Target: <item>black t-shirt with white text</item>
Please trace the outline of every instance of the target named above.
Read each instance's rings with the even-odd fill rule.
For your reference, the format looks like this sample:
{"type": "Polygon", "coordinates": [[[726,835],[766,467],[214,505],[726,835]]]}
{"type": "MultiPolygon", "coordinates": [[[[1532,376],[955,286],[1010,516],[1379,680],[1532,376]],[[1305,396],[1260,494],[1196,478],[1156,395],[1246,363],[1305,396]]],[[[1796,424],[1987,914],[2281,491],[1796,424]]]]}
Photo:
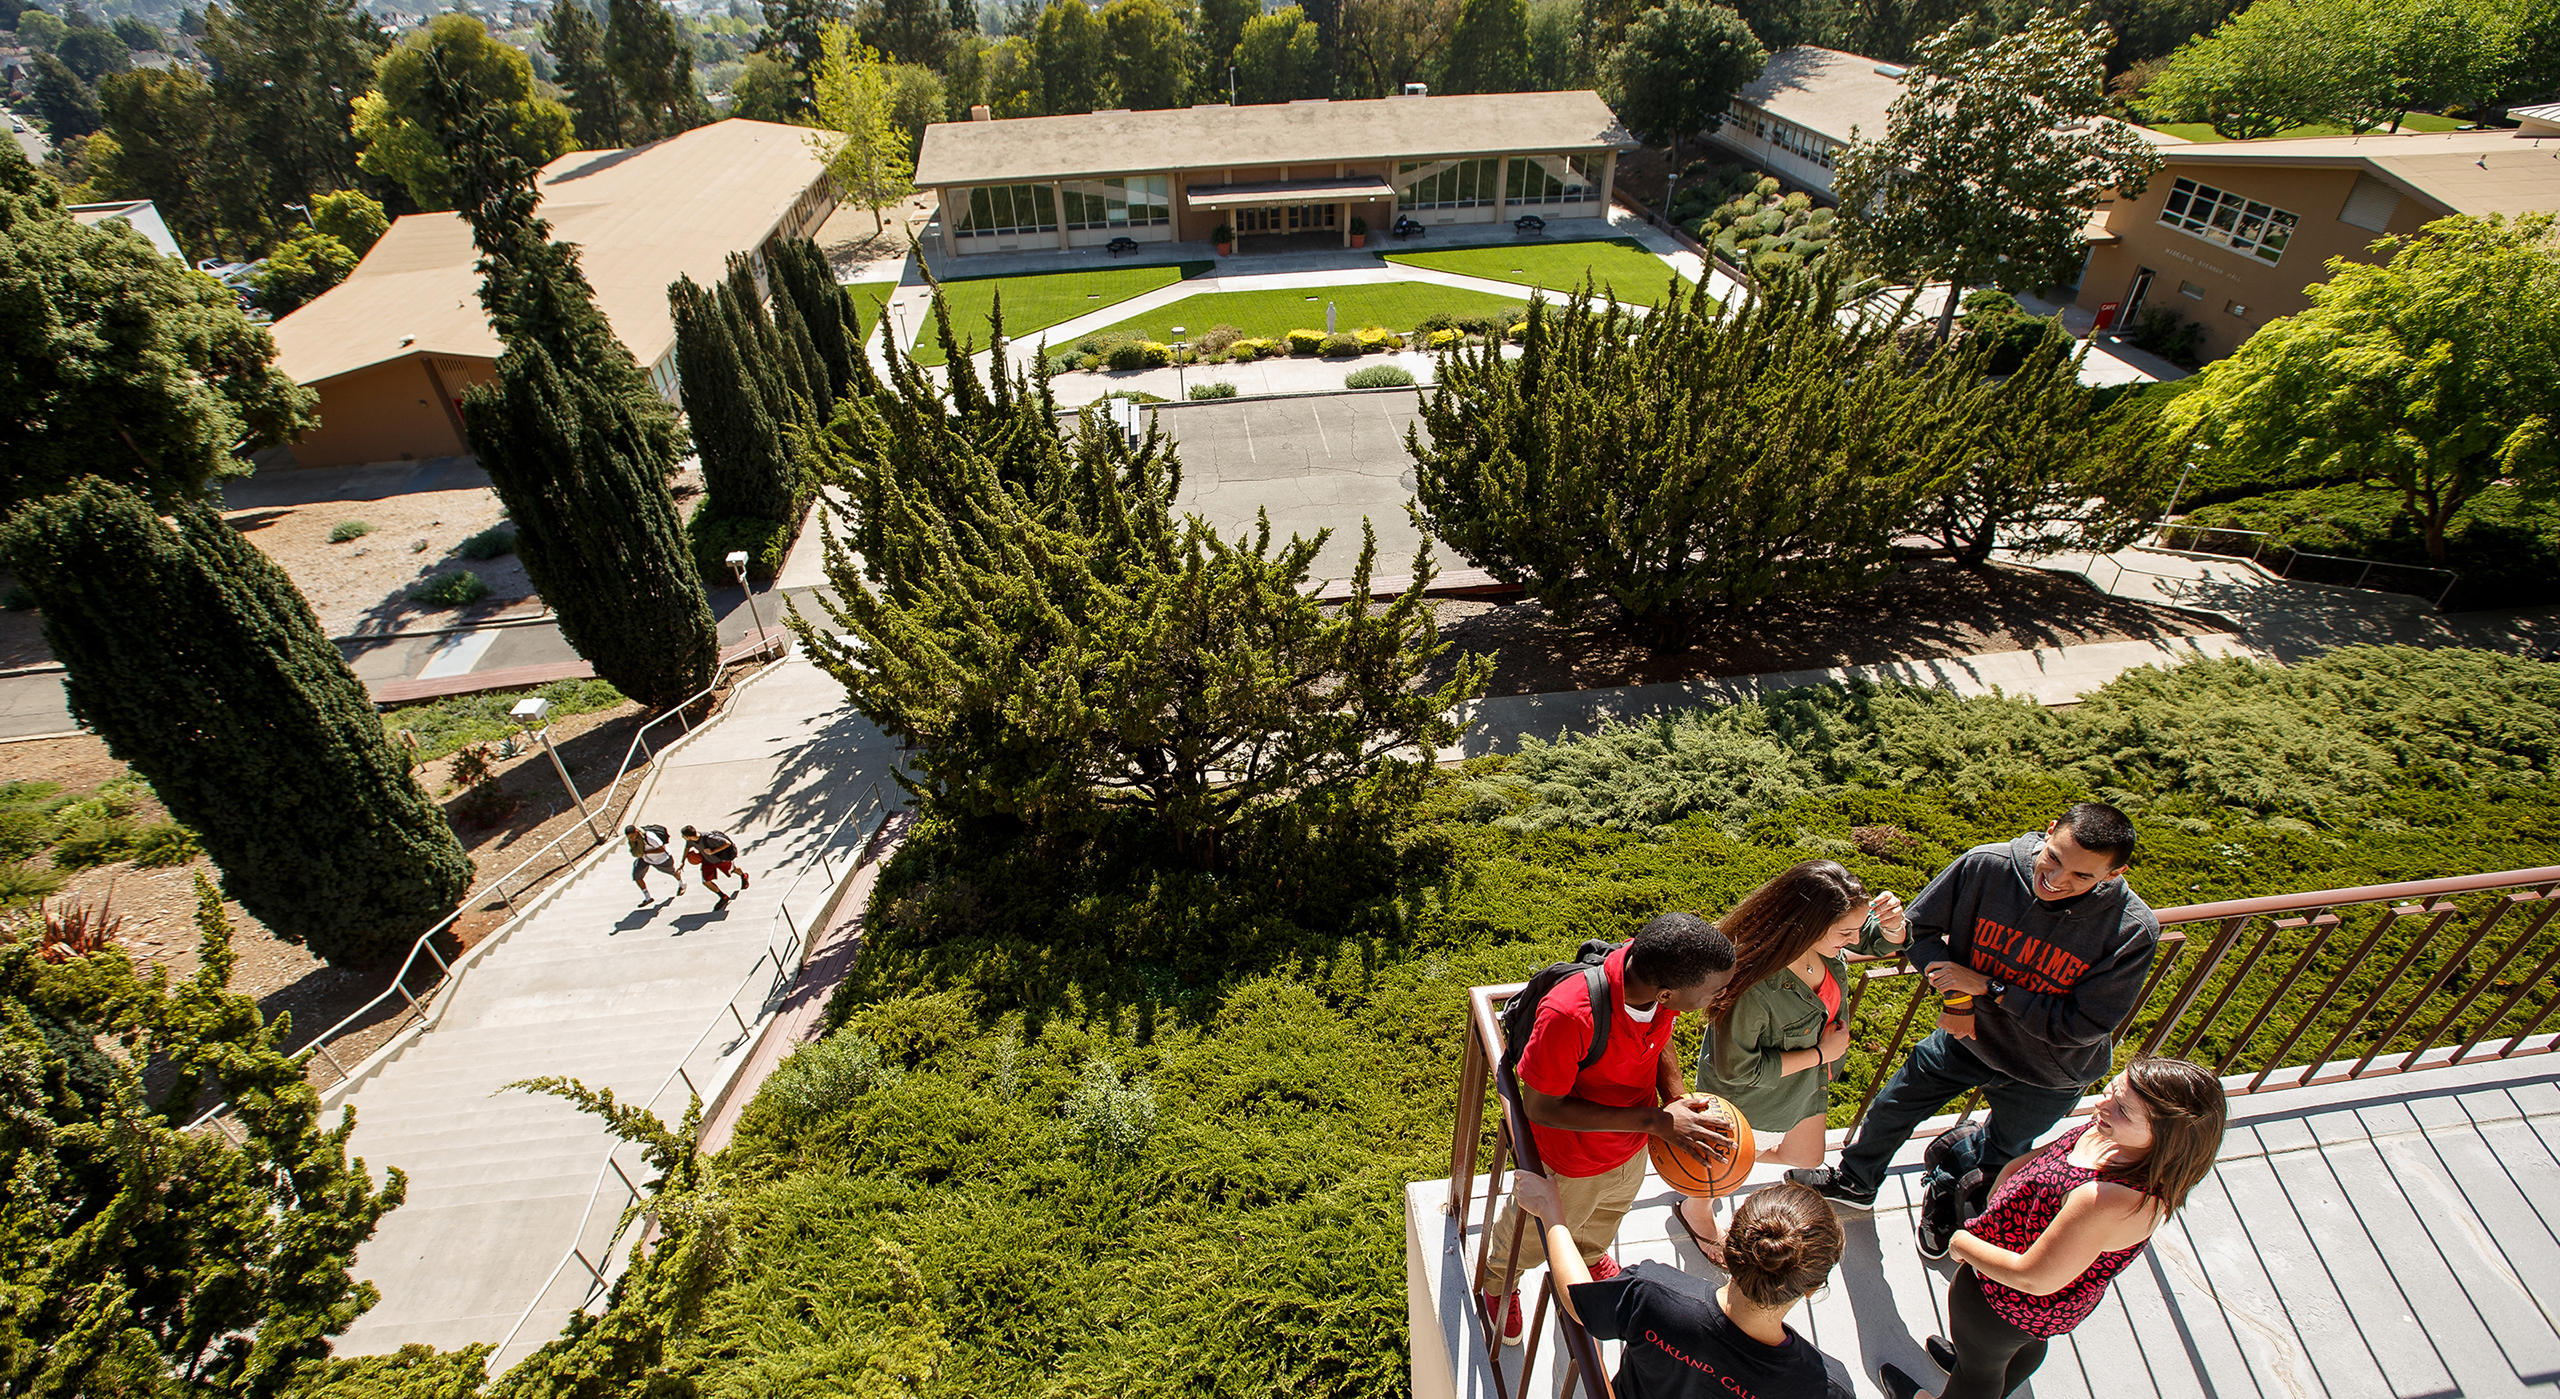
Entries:
{"type": "Polygon", "coordinates": [[[1615,1387],[1620,1399],[1849,1399],[1851,1392],[1832,1377],[1819,1350],[1789,1327],[1783,1347],[1756,1341],[1728,1319],[1715,1299],[1716,1283],[1657,1262],[1643,1262],[1608,1280],[1576,1285],[1571,1291],[1573,1304],[1594,1338],[1625,1342],[1615,1387]]]}

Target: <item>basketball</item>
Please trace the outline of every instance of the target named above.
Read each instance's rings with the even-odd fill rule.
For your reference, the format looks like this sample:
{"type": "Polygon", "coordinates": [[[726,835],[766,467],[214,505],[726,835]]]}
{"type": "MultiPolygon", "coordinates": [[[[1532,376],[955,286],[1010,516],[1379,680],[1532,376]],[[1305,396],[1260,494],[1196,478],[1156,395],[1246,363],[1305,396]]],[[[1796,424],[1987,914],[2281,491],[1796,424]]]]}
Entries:
{"type": "Polygon", "coordinates": [[[688,864],[700,864],[702,859],[701,852],[697,849],[687,849],[685,857],[688,864]]]}
{"type": "Polygon", "coordinates": [[[1756,1156],[1752,1126],[1728,1101],[1713,1095],[1692,1093],[1690,1100],[1706,1099],[1712,1106],[1715,1115],[1732,1124],[1736,1138],[1733,1149],[1718,1160],[1692,1147],[1675,1144],[1659,1136],[1648,1136],[1648,1149],[1654,1172],[1663,1182],[1687,1197],[1709,1199],[1730,1195],[1740,1188],[1750,1175],[1756,1156]]]}

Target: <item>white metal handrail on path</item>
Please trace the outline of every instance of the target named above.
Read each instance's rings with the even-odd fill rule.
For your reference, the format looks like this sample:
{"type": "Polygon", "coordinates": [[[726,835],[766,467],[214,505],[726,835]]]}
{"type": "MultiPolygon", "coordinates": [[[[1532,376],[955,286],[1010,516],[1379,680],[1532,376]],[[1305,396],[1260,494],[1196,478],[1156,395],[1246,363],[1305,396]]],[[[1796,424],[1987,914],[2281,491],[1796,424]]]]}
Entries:
{"type": "MultiPolygon", "coordinates": [[[[816,857],[786,888],[773,921],[787,932],[782,951],[777,952],[769,929],[765,950],[696,1039],[677,1057],[675,1069],[639,1107],[650,1112],[679,1081],[694,1098],[703,1095],[684,1066],[721,1025],[724,1015],[739,1029],[738,1053],[749,1049],[755,1030],[737,1009],[737,998],[771,962],[777,987],[767,992],[757,1023],[761,1025],[796,976],[813,939],[823,929],[817,920],[838,895],[840,882],[860,868],[862,857],[890,813],[883,785],[875,781],[863,801],[839,820],[817,848],[816,857]],[[822,874],[829,895],[807,928],[791,918],[791,898],[812,871],[822,874]],[[839,877],[828,857],[849,827],[865,816],[876,818],[858,833],[846,871],[839,877]]],[[[588,1270],[592,1282],[574,1310],[582,1311],[610,1285],[606,1270],[623,1230],[608,1239],[596,1261],[587,1259],[582,1245],[609,1181],[618,1178],[626,1196],[614,1207],[620,1212],[644,1197],[642,1189],[623,1168],[615,1156],[627,1142],[618,1141],[607,1151],[567,1249],[492,1355],[503,1355],[542,1305],[544,1299],[572,1261],[588,1270]]]]}
{"type": "MultiPolygon", "coordinates": [[[[2288,581],[2399,593],[2424,598],[2426,594],[2372,585],[2375,569],[2396,573],[2436,575],[2445,581],[2431,601],[2439,612],[2460,576],[2455,570],[2315,552],[2280,544],[2285,560],[2271,569],[2273,576],[2288,581]],[[2354,582],[2322,583],[2318,580],[2293,578],[2290,571],[2296,562],[2304,559],[2359,567],[2354,582]]],[[[2242,557],[2235,552],[2171,543],[2172,535],[2184,535],[2200,545],[2206,536],[2230,536],[2254,541],[2246,560],[2263,570],[2270,569],[2264,556],[2273,532],[2178,522],[2157,524],[2139,547],[2178,555],[2236,559],[2242,557]]]]}
{"type": "MultiPolygon", "coordinates": [[[[515,897],[506,894],[506,883],[543,859],[581,829],[595,837],[590,852],[611,839],[593,830],[591,821],[573,825],[509,871],[467,893],[455,910],[420,936],[387,989],[293,1052],[297,1057],[316,1053],[336,1068],[345,1084],[354,1074],[328,1049],[328,1042],[398,994],[423,1019],[429,1011],[404,984],[422,952],[439,966],[439,977],[425,989],[429,1000],[456,987],[471,964],[467,958],[460,972],[432,947],[433,940],[493,892],[512,911],[515,897]]],[[[766,646],[717,666],[712,682],[637,729],[612,780],[594,796],[601,811],[612,813],[622,779],[631,774],[633,755],[644,753],[642,773],[653,767],[659,754],[646,743],[649,730],[671,719],[679,719],[688,734],[694,727],[686,711],[690,705],[716,692],[729,668],[760,658],[772,647],[766,646]]],[[[188,1125],[190,1132],[217,1121],[231,1106],[227,1097],[188,1125]]],[[[505,930],[502,926],[489,940],[494,943],[505,930]]],[[[775,638],[787,650],[787,636],[775,638]]],[[[525,915],[519,911],[508,922],[525,915]]]]}

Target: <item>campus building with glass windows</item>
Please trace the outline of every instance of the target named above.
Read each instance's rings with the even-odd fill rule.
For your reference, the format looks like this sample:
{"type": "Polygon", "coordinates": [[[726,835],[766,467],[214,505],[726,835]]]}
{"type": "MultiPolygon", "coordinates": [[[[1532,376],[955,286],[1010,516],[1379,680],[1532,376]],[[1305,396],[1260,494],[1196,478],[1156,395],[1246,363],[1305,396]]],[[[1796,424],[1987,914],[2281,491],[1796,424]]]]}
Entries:
{"type": "Polygon", "coordinates": [[[1604,217],[1619,151],[1635,145],[1596,93],[1580,91],[1182,108],[936,124],[926,128],[915,183],[936,193],[944,248],[953,255],[1099,246],[1124,238],[1139,242],[1209,241],[1222,224],[1232,231],[1239,253],[1280,246],[1273,235],[1350,241],[1353,219],[1384,235],[1401,216],[1429,225],[1503,221],[1533,212],[1546,217],[1604,217]]]}

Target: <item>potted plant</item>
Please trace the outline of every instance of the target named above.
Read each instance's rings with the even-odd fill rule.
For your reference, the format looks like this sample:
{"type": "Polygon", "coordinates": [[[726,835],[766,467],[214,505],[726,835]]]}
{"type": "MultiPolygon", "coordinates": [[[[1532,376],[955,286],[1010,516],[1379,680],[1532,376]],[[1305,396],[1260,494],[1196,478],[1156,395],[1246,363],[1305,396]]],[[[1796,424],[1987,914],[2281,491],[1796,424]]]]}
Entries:
{"type": "Polygon", "coordinates": [[[1233,244],[1233,229],[1230,224],[1222,222],[1214,228],[1212,237],[1216,247],[1216,251],[1219,256],[1231,255],[1233,244]]]}
{"type": "Polygon", "coordinates": [[[1368,229],[1365,219],[1355,216],[1349,220],[1350,245],[1355,248],[1365,247],[1365,239],[1368,229]]]}

